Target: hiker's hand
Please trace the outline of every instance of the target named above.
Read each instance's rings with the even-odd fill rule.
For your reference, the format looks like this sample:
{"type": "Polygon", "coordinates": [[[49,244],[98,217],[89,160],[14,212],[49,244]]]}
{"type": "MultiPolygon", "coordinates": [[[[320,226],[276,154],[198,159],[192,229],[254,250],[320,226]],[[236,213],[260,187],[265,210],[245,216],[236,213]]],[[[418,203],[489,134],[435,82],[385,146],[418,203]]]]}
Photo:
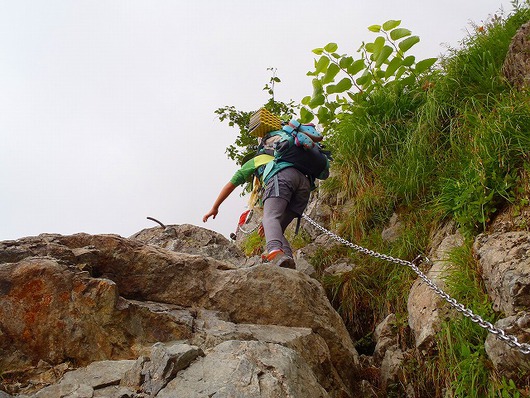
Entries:
{"type": "Polygon", "coordinates": [[[212,216],[214,220],[215,218],[218,213],[218,209],[214,208],[212,208],[208,213],[203,216],[203,222],[207,222],[207,220],[212,216]]]}

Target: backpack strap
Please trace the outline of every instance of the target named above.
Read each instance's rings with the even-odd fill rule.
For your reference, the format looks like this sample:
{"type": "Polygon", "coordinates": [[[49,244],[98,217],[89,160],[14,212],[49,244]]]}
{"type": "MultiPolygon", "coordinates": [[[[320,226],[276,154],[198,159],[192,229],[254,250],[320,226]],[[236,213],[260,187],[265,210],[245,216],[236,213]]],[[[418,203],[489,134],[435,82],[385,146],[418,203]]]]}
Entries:
{"type": "Polygon", "coordinates": [[[261,192],[263,188],[259,177],[259,170],[263,170],[267,164],[274,160],[274,156],[266,154],[259,154],[254,159],[254,168],[255,166],[254,176],[252,182],[252,190],[248,202],[248,207],[251,209],[259,203],[261,196],[261,192]]]}
{"type": "Polygon", "coordinates": [[[254,166],[257,168],[264,165],[268,163],[272,160],[274,160],[274,156],[266,154],[259,154],[261,155],[257,155],[254,159],[254,166]]]}
{"type": "Polygon", "coordinates": [[[290,134],[293,134],[293,132],[298,132],[301,125],[302,124],[295,119],[292,119],[290,122],[282,127],[282,130],[290,134]]]}

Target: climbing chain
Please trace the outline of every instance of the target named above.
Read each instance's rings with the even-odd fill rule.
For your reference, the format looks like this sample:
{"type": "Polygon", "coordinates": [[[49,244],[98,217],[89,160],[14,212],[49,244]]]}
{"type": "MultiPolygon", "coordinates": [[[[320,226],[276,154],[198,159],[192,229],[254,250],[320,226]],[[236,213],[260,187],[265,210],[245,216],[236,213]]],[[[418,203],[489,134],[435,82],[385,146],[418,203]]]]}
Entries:
{"type": "Polygon", "coordinates": [[[489,332],[508,345],[524,354],[530,354],[530,344],[524,343],[520,343],[516,337],[508,334],[503,330],[496,327],[491,323],[485,320],[478,315],[474,314],[471,310],[455,300],[432,282],[418,267],[415,263],[423,261],[430,263],[429,259],[421,255],[417,257],[413,262],[392,257],[388,255],[381,254],[352,243],[346,240],[321,226],[308,216],[303,213],[302,217],[313,226],[327,235],[341,243],[363,254],[397,264],[408,266],[437,294],[447,302],[457,311],[469,318],[475,323],[489,332]]]}
{"type": "Polygon", "coordinates": [[[258,222],[256,226],[251,229],[247,230],[245,230],[242,226],[242,224],[247,224],[251,221],[252,217],[253,217],[254,211],[252,208],[247,214],[245,219],[243,223],[238,225],[238,231],[242,232],[243,234],[248,235],[252,233],[258,229],[261,225],[261,222],[258,222]]]}
{"type": "Polygon", "coordinates": [[[258,223],[256,226],[249,230],[246,230],[242,228],[243,227],[239,225],[238,228],[238,230],[242,232],[243,234],[248,235],[252,233],[258,229],[260,227],[261,223],[258,223]]]}

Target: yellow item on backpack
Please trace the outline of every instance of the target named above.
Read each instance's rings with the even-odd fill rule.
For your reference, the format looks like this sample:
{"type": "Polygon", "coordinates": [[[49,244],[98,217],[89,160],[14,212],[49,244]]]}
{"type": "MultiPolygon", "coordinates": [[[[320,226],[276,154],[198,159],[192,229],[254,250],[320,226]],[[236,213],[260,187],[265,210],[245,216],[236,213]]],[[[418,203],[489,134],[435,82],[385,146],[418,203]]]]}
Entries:
{"type": "MultiPolygon", "coordinates": [[[[262,184],[259,178],[255,174],[252,183],[252,191],[249,198],[248,203],[248,208],[252,210],[257,203],[258,203],[261,198],[261,192],[262,184]]],[[[254,164],[256,168],[265,165],[274,160],[274,156],[269,155],[265,154],[261,154],[254,158],[254,164]]]]}
{"type": "Polygon", "coordinates": [[[251,115],[249,125],[249,131],[252,136],[262,137],[269,132],[282,129],[280,118],[270,112],[266,108],[262,108],[257,111],[251,115]]]}

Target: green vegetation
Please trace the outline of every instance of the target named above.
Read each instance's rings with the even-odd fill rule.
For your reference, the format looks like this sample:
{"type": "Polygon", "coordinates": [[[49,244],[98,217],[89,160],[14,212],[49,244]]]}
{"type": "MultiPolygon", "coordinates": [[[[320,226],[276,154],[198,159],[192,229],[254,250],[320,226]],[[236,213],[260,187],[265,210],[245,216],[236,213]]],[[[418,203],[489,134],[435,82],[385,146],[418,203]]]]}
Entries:
{"type": "Polygon", "coordinates": [[[256,231],[251,232],[245,239],[242,245],[242,249],[247,257],[250,257],[256,255],[260,255],[263,253],[265,245],[265,241],[263,237],[256,231]]]}
{"type": "MultiPolygon", "coordinates": [[[[257,109],[245,111],[238,110],[233,106],[225,106],[215,110],[214,114],[218,115],[220,122],[227,121],[228,125],[239,129],[239,135],[234,143],[226,148],[227,156],[238,164],[241,165],[255,154],[257,147],[256,137],[250,135],[248,128],[250,117],[257,109]]],[[[295,104],[292,100],[288,102],[277,101],[274,96],[274,85],[282,81],[276,76],[276,68],[267,68],[272,74],[270,79],[263,89],[269,95],[269,99],[263,107],[272,113],[279,116],[282,120],[290,120],[292,115],[296,113],[299,106],[295,104]]]]}
{"type": "MultiPolygon", "coordinates": [[[[530,179],[530,103],[528,93],[515,90],[503,78],[502,67],[511,39],[521,25],[530,20],[530,2],[526,0],[524,5],[514,0],[511,15],[493,17],[482,26],[476,26],[458,49],[451,49],[440,59],[416,60],[411,51],[419,39],[395,20],[368,27],[377,36],[373,42],[361,44],[357,55],[339,54],[337,44],[330,43],[313,51],[317,56],[313,69],[307,74],[313,77],[313,93],[302,100],[300,115],[305,123],[316,118],[326,129],[326,145],[333,150],[332,176],[319,187],[340,202],[335,214],[330,229],[346,239],[379,252],[410,260],[427,251],[431,232],[446,221],[454,219],[467,242],[449,258],[453,266],[447,277],[446,292],[487,320],[494,321],[495,316],[480,281],[470,242],[479,233],[485,230],[498,212],[509,205],[515,213],[529,205],[530,179]],[[399,212],[403,233],[391,243],[382,239],[381,232],[395,212],[399,212]]],[[[416,396],[479,397],[527,396],[522,389],[527,380],[508,380],[496,374],[484,351],[485,330],[459,315],[444,324],[438,340],[438,351],[427,357],[418,354],[406,360],[402,383],[396,387],[396,396],[403,396],[407,383],[414,385],[416,396]]],[[[320,277],[325,267],[345,258],[354,265],[352,272],[322,279],[332,302],[342,316],[354,337],[368,347],[375,326],[389,313],[395,313],[400,322],[400,334],[407,342],[406,308],[409,289],[417,276],[409,269],[358,254],[344,247],[319,250],[311,259],[320,277]]],[[[235,117],[240,113],[227,107],[217,111],[220,117],[245,128],[235,117]]],[[[235,144],[244,147],[242,151],[228,150],[231,158],[241,160],[251,144],[243,140],[235,144]]],[[[282,104],[284,116],[298,108],[293,104],[282,104]]]]}
{"type": "MultiPolygon", "coordinates": [[[[393,20],[369,29],[382,35],[360,49],[363,69],[355,72],[368,79],[360,80],[347,68],[338,68],[352,84],[329,78],[332,65],[350,65],[349,56],[336,54],[337,46],[331,43],[314,51],[320,56],[315,62],[313,95],[304,99],[304,118],[315,116],[328,127],[327,142],[334,152],[333,177],[321,187],[338,195],[343,191],[343,213],[336,216],[332,229],[347,239],[374,250],[410,260],[427,249],[429,233],[445,220],[454,219],[468,240],[483,231],[498,211],[506,206],[524,206],[527,200],[520,187],[527,186],[530,148],[530,105],[527,92],[517,92],[503,80],[502,67],[510,42],[517,29],[530,18],[530,7],[515,4],[514,12],[505,18],[495,17],[463,41],[461,49],[453,49],[431,70],[432,59],[410,63],[409,47],[400,46],[400,40],[415,37],[393,20]],[[381,231],[396,210],[402,218],[404,235],[390,244],[381,240],[381,231]],[[374,50],[379,41],[379,52],[374,50]]],[[[514,383],[495,375],[484,351],[485,331],[461,315],[445,323],[438,344],[438,354],[429,359],[430,372],[411,371],[409,375],[421,396],[452,396],[457,397],[514,395],[518,391],[514,383]]],[[[357,265],[352,272],[323,281],[335,306],[342,315],[354,336],[358,338],[369,335],[387,313],[405,314],[408,290],[417,276],[409,270],[350,252],[352,262],[357,265]]],[[[481,316],[491,320],[493,313],[480,283],[468,243],[450,259],[455,266],[447,281],[447,292],[481,316]]],[[[328,264],[341,257],[329,252],[328,264]]],[[[409,357],[409,364],[420,359],[409,357]]]]}

